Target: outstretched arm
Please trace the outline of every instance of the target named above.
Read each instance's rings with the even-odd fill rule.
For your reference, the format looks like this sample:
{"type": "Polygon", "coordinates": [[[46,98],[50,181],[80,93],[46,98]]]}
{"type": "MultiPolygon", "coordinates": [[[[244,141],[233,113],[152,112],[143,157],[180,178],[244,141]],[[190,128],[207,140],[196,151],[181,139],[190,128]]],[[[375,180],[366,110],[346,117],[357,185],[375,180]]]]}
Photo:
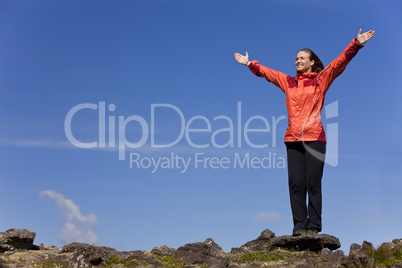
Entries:
{"type": "Polygon", "coordinates": [[[244,65],[249,66],[249,65],[251,62],[249,60],[248,52],[246,52],[246,55],[241,55],[241,54],[236,52],[234,55],[236,60],[237,61],[241,64],[244,65]]]}
{"type": "Polygon", "coordinates": [[[362,29],[360,29],[357,36],[357,42],[359,45],[363,45],[364,44],[369,40],[372,38],[375,33],[375,31],[371,30],[362,34],[361,35],[362,29]]]}
{"type": "Polygon", "coordinates": [[[282,91],[286,93],[287,87],[288,76],[280,72],[274,70],[262,65],[258,64],[257,60],[250,61],[249,58],[248,52],[244,55],[241,54],[236,52],[234,55],[236,61],[243,65],[245,65],[249,67],[250,71],[259,77],[264,77],[267,81],[272,83],[278,87],[281,88],[282,91]]]}
{"type": "Polygon", "coordinates": [[[321,88],[326,92],[333,81],[344,71],[346,67],[353,58],[364,45],[365,43],[373,37],[375,31],[371,30],[362,34],[362,30],[360,29],[356,38],[355,37],[352,41],[340,55],[334,60],[320,73],[318,78],[321,88]]]}

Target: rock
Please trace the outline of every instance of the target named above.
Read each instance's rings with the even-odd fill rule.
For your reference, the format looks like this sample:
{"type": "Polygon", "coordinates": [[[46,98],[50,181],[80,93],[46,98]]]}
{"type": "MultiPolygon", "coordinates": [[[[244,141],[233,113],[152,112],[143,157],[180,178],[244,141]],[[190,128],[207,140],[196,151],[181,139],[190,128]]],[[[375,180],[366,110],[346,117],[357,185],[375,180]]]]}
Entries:
{"type": "Polygon", "coordinates": [[[102,265],[106,265],[107,261],[118,254],[118,253],[115,249],[107,247],[98,247],[98,246],[81,243],[72,243],[67,245],[62,248],[62,253],[74,252],[74,255],[72,259],[72,264],[80,267],[90,265],[95,265],[93,266],[102,265]]]}
{"type": "Polygon", "coordinates": [[[314,268],[314,266],[307,264],[300,264],[295,267],[297,268],[314,268]]]}
{"type": "Polygon", "coordinates": [[[220,268],[229,267],[230,260],[229,259],[229,258],[222,257],[222,258],[212,260],[208,266],[206,267],[209,268],[220,268]]]}
{"type": "Polygon", "coordinates": [[[211,254],[216,255],[223,254],[225,253],[221,247],[217,244],[215,243],[213,239],[209,238],[207,238],[204,242],[210,249],[211,254]]]}
{"type": "Polygon", "coordinates": [[[353,253],[354,252],[358,252],[360,250],[361,246],[358,244],[355,243],[351,244],[349,252],[349,255],[353,253]]]}
{"type": "Polygon", "coordinates": [[[370,252],[374,251],[374,248],[372,244],[366,241],[363,241],[362,245],[355,244],[355,243],[350,246],[349,256],[347,258],[342,265],[346,267],[374,267],[375,262],[374,259],[366,255],[369,251],[370,252]]]}
{"type": "Polygon", "coordinates": [[[215,243],[212,239],[209,238],[203,242],[191,243],[185,245],[180,247],[175,251],[174,255],[178,258],[182,260],[186,264],[198,264],[209,263],[214,260],[222,256],[224,252],[220,246],[215,243]]]}
{"type": "MultiPolygon", "coordinates": [[[[162,246],[153,248],[151,253],[139,250],[127,252],[120,252],[112,248],[80,243],[72,243],[60,248],[47,244],[42,244],[38,246],[33,245],[35,234],[25,230],[12,229],[0,234],[0,242],[1,250],[6,254],[0,254],[0,267],[113,267],[117,268],[128,267],[140,267],[144,268],[161,267],[173,267],[194,268],[198,267],[219,268],[285,267],[298,268],[323,267],[327,268],[352,267],[380,267],[372,257],[375,250],[371,243],[364,241],[362,245],[354,244],[350,246],[349,256],[345,256],[341,250],[332,251],[340,246],[339,239],[329,235],[305,236],[298,237],[288,236],[275,237],[274,233],[268,229],[263,231],[257,239],[248,242],[239,248],[232,248],[232,252],[226,254],[219,245],[209,238],[203,242],[187,244],[177,249],[162,246]]],[[[402,247],[402,239],[395,239],[391,242],[384,243],[376,250],[399,252],[402,247]]],[[[402,263],[399,259],[388,266],[394,268],[402,268],[402,263]]]]}
{"type": "Polygon", "coordinates": [[[257,239],[258,240],[268,240],[274,237],[275,237],[275,233],[268,229],[265,229],[257,239]]]}
{"type": "Polygon", "coordinates": [[[382,243],[380,247],[376,250],[382,250],[391,251],[395,248],[399,246],[395,243],[391,242],[384,242],[386,243],[382,243]]]}
{"type": "Polygon", "coordinates": [[[321,256],[324,257],[328,256],[333,252],[327,248],[323,248],[320,253],[321,256]]]}
{"type": "Polygon", "coordinates": [[[231,254],[239,254],[248,253],[251,251],[245,248],[232,248],[231,250],[231,254]]]}
{"type": "Polygon", "coordinates": [[[315,254],[311,252],[303,251],[299,254],[298,260],[295,260],[294,264],[297,266],[298,266],[297,262],[300,261],[298,262],[302,261],[303,262],[299,264],[306,264],[313,265],[315,264],[317,260],[318,254],[315,254]]]}
{"type": "Polygon", "coordinates": [[[137,251],[123,252],[119,252],[111,247],[98,246],[80,243],[72,243],[67,245],[62,248],[61,253],[74,253],[73,257],[72,257],[70,262],[70,266],[75,267],[89,267],[102,265],[103,266],[107,265],[109,261],[113,261],[116,265],[129,266],[129,267],[133,266],[148,267],[146,266],[158,267],[162,266],[161,262],[152,254],[147,252],[138,250],[137,251]]]}
{"type": "Polygon", "coordinates": [[[374,267],[375,262],[373,258],[367,256],[362,254],[352,254],[348,256],[347,260],[343,263],[341,264],[345,267],[374,267]]]}
{"type": "Polygon", "coordinates": [[[257,239],[248,242],[241,246],[240,249],[232,248],[232,253],[237,252],[241,253],[245,252],[258,251],[266,250],[270,247],[270,243],[271,239],[275,237],[275,233],[268,229],[265,229],[257,239]]]}
{"type": "Polygon", "coordinates": [[[55,246],[45,243],[44,245],[43,243],[41,244],[38,246],[37,246],[39,250],[60,250],[61,252],[61,248],[59,248],[55,246]]]}
{"type": "Polygon", "coordinates": [[[0,267],[6,268],[19,267],[68,267],[68,263],[70,263],[71,258],[73,255],[73,253],[66,253],[62,254],[61,249],[57,248],[51,249],[40,249],[40,246],[36,246],[36,248],[31,250],[18,250],[11,252],[7,252],[3,254],[0,254],[3,264],[3,266],[0,265],[0,267]]]}
{"type": "Polygon", "coordinates": [[[165,245],[158,247],[154,247],[151,251],[152,254],[155,254],[163,257],[170,256],[174,254],[175,250],[174,248],[170,248],[165,245]]]}
{"type": "Polygon", "coordinates": [[[402,268],[402,262],[396,262],[398,263],[394,263],[389,267],[392,268],[402,268]]]}
{"type": "Polygon", "coordinates": [[[293,249],[299,251],[305,250],[309,250],[317,252],[325,248],[329,249],[331,251],[338,249],[341,245],[339,239],[335,237],[326,234],[322,234],[315,236],[285,236],[275,237],[275,233],[266,228],[257,239],[248,242],[243,245],[239,248],[232,248],[231,253],[236,254],[240,254],[249,252],[260,251],[269,251],[273,248],[278,248],[293,249]]]}
{"type": "Polygon", "coordinates": [[[332,253],[335,254],[335,253],[340,255],[345,256],[343,251],[341,250],[336,250],[336,251],[332,253]]]}
{"type": "Polygon", "coordinates": [[[398,245],[402,245],[402,239],[393,239],[392,242],[393,243],[398,245]]]}
{"type": "Polygon", "coordinates": [[[119,252],[117,256],[116,257],[122,260],[125,262],[124,266],[127,267],[164,267],[164,266],[161,261],[157,259],[154,255],[145,251],[135,250],[137,251],[123,252],[119,252]]]}
{"type": "Polygon", "coordinates": [[[30,250],[35,248],[33,244],[34,239],[36,235],[36,233],[28,231],[29,230],[23,229],[10,229],[5,232],[1,233],[0,234],[0,252],[13,251],[17,250],[18,249],[26,250],[30,250]]]}
{"type": "Polygon", "coordinates": [[[317,252],[327,247],[330,251],[338,249],[341,245],[339,239],[333,236],[325,234],[321,234],[314,236],[311,235],[307,236],[289,236],[273,237],[270,241],[272,247],[279,247],[289,249],[293,249],[298,251],[309,250],[317,252]]]}
{"type": "Polygon", "coordinates": [[[361,248],[362,251],[373,250],[374,250],[374,249],[373,245],[369,242],[365,241],[363,241],[361,248]]]}
{"type": "Polygon", "coordinates": [[[347,258],[341,250],[336,250],[338,251],[333,252],[327,248],[325,248],[321,251],[320,255],[322,259],[322,263],[323,263],[325,267],[342,267],[342,264],[346,262],[347,258]]]}
{"type": "Polygon", "coordinates": [[[364,240],[361,246],[355,243],[354,243],[350,246],[349,255],[354,254],[366,254],[367,251],[373,251],[374,249],[373,245],[370,243],[364,240]]]}

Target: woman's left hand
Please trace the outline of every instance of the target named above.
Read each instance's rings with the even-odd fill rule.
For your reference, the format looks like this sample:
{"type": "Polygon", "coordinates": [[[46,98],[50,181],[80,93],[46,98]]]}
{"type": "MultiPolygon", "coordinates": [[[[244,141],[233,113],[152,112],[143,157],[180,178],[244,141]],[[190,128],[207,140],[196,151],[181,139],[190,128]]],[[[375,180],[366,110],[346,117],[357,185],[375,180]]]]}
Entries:
{"type": "Polygon", "coordinates": [[[357,43],[361,45],[365,44],[366,42],[372,38],[375,32],[376,31],[371,30],[362,34],[361,35],[362,30],[361,28],[357,36],[357,43]]]}
{"type": "Polygon", "coordinates": [[[234,55],[237,62],[238,61],[240,64],[248,66],[247,63],[249,62],[249,58],[247,50],[245,55],[241,55],[241,54],[236,52],[234,55]]]}

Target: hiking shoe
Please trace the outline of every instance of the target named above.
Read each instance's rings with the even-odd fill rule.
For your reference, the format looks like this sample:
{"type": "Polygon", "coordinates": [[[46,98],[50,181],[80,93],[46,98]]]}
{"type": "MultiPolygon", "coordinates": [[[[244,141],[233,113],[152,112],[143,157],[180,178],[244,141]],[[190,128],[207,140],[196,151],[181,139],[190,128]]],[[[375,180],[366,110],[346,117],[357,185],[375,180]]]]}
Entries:
{"type": "Polygon", "coordinates": [[[306,231],[306,235],[315,236],[319,235],[318,234],[318,230],[315,228],[311,228],[307,230],[306,231]]]}
{"type": "Polygon", "coordinates": [[[303,229],[304,230],[297,230],[293,232],[293,236],[303,236],[307,235],[307,231],[303,229]]]}

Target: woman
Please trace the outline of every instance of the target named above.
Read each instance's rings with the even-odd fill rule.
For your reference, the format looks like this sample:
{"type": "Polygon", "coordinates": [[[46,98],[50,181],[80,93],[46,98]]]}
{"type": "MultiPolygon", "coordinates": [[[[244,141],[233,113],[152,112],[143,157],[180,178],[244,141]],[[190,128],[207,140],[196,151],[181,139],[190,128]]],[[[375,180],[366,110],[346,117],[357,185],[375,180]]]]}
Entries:
{"type": "Polygon", "coordinates": [[[321,121],[321,113],[326,93],[333,81],[343,72],[347,65],[368,40],[372,38],[375,32],[371,30],[362,34],[361,28],[358,34],[340,55],[325,68],[315,53],[309,49],[300,50],[297,54],[295,64],[297,72],[296,77],[292,77],[259,64],[256,60],[250,61],[247,52],[244,56],[235,52],[235,58],[239,63],[247,66],[256,75],[264,78],[278,87],[286,94],[286,102],[288,113],[288,126],[285,135],[285,141],[287,152],[289,187],[290,200],[294,226],[293,231],[294,236],[318,234],[322,229],[321,218],[322,199],[321,192],[321,182],[323,171],[326,148],[326,142],[324,130],[321,121]],[[306,202],[306,196],[308,192],[308,206],[306,202]]]}

